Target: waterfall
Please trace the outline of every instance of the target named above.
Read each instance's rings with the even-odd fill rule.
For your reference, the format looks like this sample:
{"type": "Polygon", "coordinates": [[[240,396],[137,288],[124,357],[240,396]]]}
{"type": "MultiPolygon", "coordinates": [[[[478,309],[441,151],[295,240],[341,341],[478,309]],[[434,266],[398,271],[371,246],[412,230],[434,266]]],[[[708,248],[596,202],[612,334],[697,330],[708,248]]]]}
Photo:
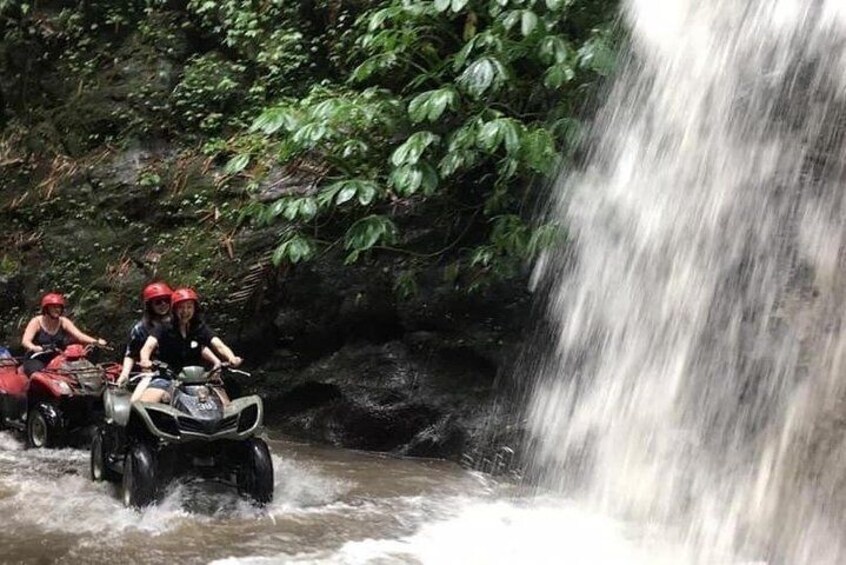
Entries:
{"type": "Polygon", "coordinates": [[[846,300],[846,2],[842,0],[627,0],[622,7],[628,46],[593,129],[584,165],[558,179],[552,212],[566,227],[570,240],[541,258],[534,273],[538,285],[548,290],[546,314],[553,325],[552,347],[538,363],[527,416],[532,446],[530,464],[544,487],[566,491],[605,512],[670,530],[704,563],[721,562],[724,554],[773,563],[846,563],[846,300]]]}

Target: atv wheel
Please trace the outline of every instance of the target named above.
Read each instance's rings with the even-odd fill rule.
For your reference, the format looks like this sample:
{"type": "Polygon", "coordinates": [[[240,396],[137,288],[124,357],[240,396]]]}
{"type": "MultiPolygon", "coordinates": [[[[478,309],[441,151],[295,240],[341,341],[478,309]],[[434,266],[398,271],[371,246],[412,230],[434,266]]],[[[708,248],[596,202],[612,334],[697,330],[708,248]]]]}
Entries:
{"type": "Polygon", "coordinates": [[[62,443],[63,437],[63,429],[60,416],[54,408],[45,404],[38,404],[30,408],[27,417],[26,434],[27,446],[36,448],[53,447],[58,446],[62,443]]]}
{"type": "Polygon", "coordinates": [[[124,471],[122,483],[122,496],[125,507],[142,508],[151,504],[155,501],[157,487],[155,467],[156,467],[155,457],[151,449],[144,444],[138,444],[132,448],[126,457],[124,465],[124,471]]]}
{"type": "Polygon", "coordinates": [[[237,473],[237,485],[240,493],[250,497],[261,505],[272,502],[274,486],[273,465],[267,444],[262,439],[252,438],[244,442],[244,455],[237,473]]]}
{"type": "Polygon", "coordinates": [[[92,481],[100,481],[117,482],[120,477],[120,475],[107,465],[106,457],[110,451],[106,446],[105,430],[99,429],[95,431],[91,444],[91,457],[90,464],[92,481]]]}

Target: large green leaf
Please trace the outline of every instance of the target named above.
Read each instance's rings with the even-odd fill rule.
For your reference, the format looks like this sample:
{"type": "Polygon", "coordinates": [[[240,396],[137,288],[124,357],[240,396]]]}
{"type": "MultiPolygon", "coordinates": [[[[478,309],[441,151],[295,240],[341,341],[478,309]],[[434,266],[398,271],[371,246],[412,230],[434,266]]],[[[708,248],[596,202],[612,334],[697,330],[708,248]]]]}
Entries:
{"type": "Polygon", "coordinates": [[[544,84],[547,88],[556,89],[571,81],[575,78],[575,70],[567,63],[561,63],[550,66],[543,77],[544,84]]]}
{"type": "Polygon", "coordinates": [[[294,264],[310,258],[314,255],[316,250],[313,241],[299,233],[295,233],[278,245],[271,258],[274,265],[278,265],[284,261],[294,264]]]}
{"type": "Polygon", "coordinates": [[[504,144],[508,153],[513,153],[519,150],[522,131],[524,128],[520,122],[512,118],[499,118],[484,124],[479,131],[477,139],[479,147],[489,152],[495,151],[500,144],[504,144]]]}
{"type": "Polygon", "coordinates": [[[521,32],[524,37],[529,36],[538,27],[539,21],[538,16],[531,10],[522,10],[521,19],[521,32]]]}
{"type": "Polygon", "coordinates": [[[429,195],[433,194],[437,187],[439,181],[437,172],[432,165],[424,161],[412,165],[405,164],[394,169],[389,176],[389,184],[395,188],[398,194],[406,196],[412,195],[422,188],[424,194],[429,195]]]}
{"type": "Polygon", "coordinates": [[[387,244],[394,242],[396,237],[397,229],[394,223],[387,216],[374,214],[361,219],[352,224],[345,234],[345,249],[361,252],[371,248],[377,243],[381,241],[387,244]]]}
{"type": "Polygon", "coordinates": [[[265,109],[254,121],[250,128],[250,131],[260,131],[268,135],[272,134],[284,127],[287,129],[293,129],[297,122],[290,108],[282,106],[265,109]]]}
{"type": "Polygon", "coordinates": [[[457,83],[473,97],[478,99],[488,91],[497,91],[507,77],[507,72],[505,67],[497,58],[489,56],[485,56],[471,63],[457,79],[457,83]]]}
{"type": "Polygon", "coordinates": [[[433,122],[439,118],[447,107],[454,109],[457,105],[458,99],[458,94],[452,86],[447,86],[442,88],[425,92],[420,94],[411,100],[408,107],[408,113],[413,123],[417,123],[426,120],[433,122]]]}
{"type": "Polygon", "coordinates": [[[419,131],[410,136],[408,140],[396,149],[393,153],[391,159],[391,163],[396,167],[406,164],[412,165],[416,163],[428,146],[439,141],[440,137],[437,135],[427,131],[419,131]]]}
{"type": "Polygon", "coordinates": [[[614,69],[616,62],[615,54],[610,44],[610,40],[608,34],[605,30],[594,30],[592,36],[578,51],[578,58],[580,66],[587,68],[601,75],[609,75],[614,69]]]}
{"type": "Polygon", "coordinates": [[[224,173],[228,175],[234,175],[239,173],[245,169],[249,163],[251,158],[249,154],[245,153],[243,154],[235,155],[228,161],[224,167],[224,173]]]}
{"type": "Polygon", "coordinates": [[[469,2],[469,0],[452,0],[450,5],[452,12],[456,13],[460,12],[469,2]]]}
{"type": "Polygon", "coordinates": [[[540,127],[530,131],[522,136],[521,151],[522,158],[531,169],[542,174],[548,174],[552,172],[558,155],[555,145],[555,141],[551,132],[545,128],[540,127]]]}
{"type": "Polygon", "coordinates": [[[371,203],[379,193],[378,185],[374,181],[363,179],[350,179],[336,182],[322,189],[317,198],[318,203],[322,205],[327,205],[332,203],[340,205],[350,201],[355,197],[360,204],[365,206],[371,203]]]}
{"type": "Polygon", "coordinates": [[[538,55],[542,62],[547,65],[555,63],[560,64],[573,59],[572,49],[569,44],[564,38],[554,35],[546,35],[540,42],[538,48],[538,55]]]}

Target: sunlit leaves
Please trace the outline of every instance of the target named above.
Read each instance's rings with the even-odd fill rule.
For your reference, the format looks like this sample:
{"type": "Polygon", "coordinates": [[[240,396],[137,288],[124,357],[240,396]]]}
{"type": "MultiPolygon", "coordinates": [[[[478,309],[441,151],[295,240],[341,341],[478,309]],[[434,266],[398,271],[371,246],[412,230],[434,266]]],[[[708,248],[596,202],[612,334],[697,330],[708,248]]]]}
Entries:
{"type": "Polygon", "coordinates": [[[358,179],[350,179],[336,182],[322,189],[317,198],[318,203],[322,206],[328,206],[332,204],[340,205],[354,200],[364,207],[371,204],[380,192],[378,184],[370,180],[358,179]]]}
{"type": "Polygon", "coordinates": [[[566,40],[559,36],[553,35],[548,35],[539,42],[538,51],[538,55],[541,61],[546,64],[560,64],[573,59],[572,49],[566,40]]]}
{"type": "Polygon", "coordinates": [[[293,129],[298,123],[290,108],[284,107],[272,107],[263,111],[254,121],[250,128],[251,132],[260,131],[267,135],[273,134],[282,128],[293,129]]]}
{"type": "Polygon", "coordinates": [[[443,12],[449,10],[455,13],[459,12],[468,4],[469,0],[434,0],[434,4],[435,10],[439,12],[443,12]]]}
{"type": "Polygon", "coordinates": [[[397,61],[396,55],[392,53],[385,53],[371,57],[358,66],[351,74],[351,80],[357,82],[361,82],[369,78],[373,75],[379,72],[384,72],[390,69],[397,61]]]}
{"type": "Polygon", "coordinates": [[[234,175],[239,173],[246,168],[250,161],[250,154],[239,154],[234,156],[228,161],[224,167],[224,173],[228,175],[234,175]]]}
{"type": "Polygon", "coordinates": [[[413,195],[421,189],[424,194],[429,195],[433,194],[438,185],[438,175],[435,169],[427,162],[421,162],[413,165],[405,164],[394,169],[389,176],[389,183],[400,195],[407,196],[413,195]]]}
{"type": "Polygon", "coordinates": [[[456,109],[458,104],[458,92],[451,86],[447,86],[440,89],[424,92],[413,98],[409,104],[408,109],[408,113],[410,118],[413,123],[417,123],[426,120],[432,122],[436,121],[442,115],[446,108],[456,109]]]}
{"type": "Polygon", "coordinates": [[[315,239],[277,251],[287,259],[308,257],[312,247],[345,248],[347,263],[374,249],[397,251],[410,244],[402,232],[406,210],[446,210],[437,228],[453,234],[472,233],[474,240],[455,244],[456,255],[448,259],[451,280],[466,280],[461,271],[470,267],[475,273],[507,275],[555,238],[553,228],[530,226],[518,211],[533,190],[547,183],[535,182],[566,164],[580,142],[579,123],[571,116],[586,91],[614,66],[611,36],[599,15],[607,8],[584,0],[386,0],[360,18],[347,42],[354,47],[340,87],[328,81],[301,99],[267,108],[254,122],[251,131],[277,138],[281,163],[298,156],[326,163],[329,178],[308,194],[285,196],[264,209],[264,216],[299,234],[315,234],[315,239]],[[476,226],[465,233],[467,216],[457,210],[473,210],[476,226]]]}
{"type": "Polygon", "coordinates": [[[569,65],[565,63],[555,64],[548,68],[543,77],[543,83],[547,88],[554,89],[558,89],[575,78],[575,70],[569,65]]]}
{"type": "Polygon", "coordinates": [[[507,70],[503,64],[497,59],[493,57],[483,57],[470,64],[458,78],[456,82],[459,85],[474,98],[479,98],[489,91],[495,91],[499,89],[507,78],[508,74],[507,70]]]}
{"type": "Polygon", "coordinates": [[[265,224],[269,224],[282,217],[289,222],[300,221],[308,221],[315,217],[318,211],[318,203],[314,197],[284,197],[277,200],[270,205],[264,208],[259,212],[259,216],[265,224]]]}
{"type": "Polygon", "coordinates": [[[529,168],[541,174],[549,174],[553,171],[556,160],[558,156],[553,135],[545,128],[538,127],[524,134],[522,137],[520,146],[521,156],[523,160],[529,168]]]}
{"type": "Polygon", "coordinates": [[[580,48],[577,55],[580,66],[587,68],[601,75],[607,75],[611,73],[616,63],[616,57],[610,45],[607,30],[594,30],[592,37],[584,44],[580,48]]]}
{"type": "Polygon", "coordinates": [[[545,4],[547,8],[551,11],[558,11],[566,8],[573,4],[575,0],[545,0],[545,4]]]}
{"type": "Polygon", "coordinates": [[[521,134],[524,127],[520,122],[512,118],[500,118],[486,123],[479,129],[477,140],[480,147],[489,152],[493,152],[500,144],[504,144],[506,149],[510,154],[519,150],[521,134]]]}
{"type": "Polygon", "coordinates": [[[518,10],[513,10],[506,15],[503,20],[503,25],[506,30],[510,30],[519,24],[521,33],[523,37],[527,37],[538,28],[540,21],[537,14],[533,11],[529,9],[522,9],[518,10]]]}
{"type": "Polygon", "coordinates": [[[391,157],[391,163],[396,167],[406,164],[411,165],[415,165],[425,150],[431,145],[439,141],[440,137],[428,131],[419,131],[410,136],[408,140],[397,148],[393,153],[391,157]]]}

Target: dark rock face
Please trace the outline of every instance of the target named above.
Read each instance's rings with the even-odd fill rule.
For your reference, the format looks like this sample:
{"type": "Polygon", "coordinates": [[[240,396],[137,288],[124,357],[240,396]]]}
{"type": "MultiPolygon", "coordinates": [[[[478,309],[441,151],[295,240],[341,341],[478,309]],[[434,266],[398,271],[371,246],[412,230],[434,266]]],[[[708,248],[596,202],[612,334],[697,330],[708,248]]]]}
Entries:
{"type": "Polygon", "coordinates": [[[514,414],[511,375],[529,318],[529,295],[519,282],[474,295],[442,287],[423,287],[417,297],[399,301],[390,287],[391,258],[351,267],[329,260],[288,272],[274,302],[267,303],[253,323],[267,330],[246,337],[255,350],[258,339],[265,354],[260,375],[248,385],[265,396],[268,423],[296,436],[351,448],[393,452],[408,455],[457,459],[487,457],[486,451],[499,449],[514,438],[502,433],[503,413],[514,414]]]}

